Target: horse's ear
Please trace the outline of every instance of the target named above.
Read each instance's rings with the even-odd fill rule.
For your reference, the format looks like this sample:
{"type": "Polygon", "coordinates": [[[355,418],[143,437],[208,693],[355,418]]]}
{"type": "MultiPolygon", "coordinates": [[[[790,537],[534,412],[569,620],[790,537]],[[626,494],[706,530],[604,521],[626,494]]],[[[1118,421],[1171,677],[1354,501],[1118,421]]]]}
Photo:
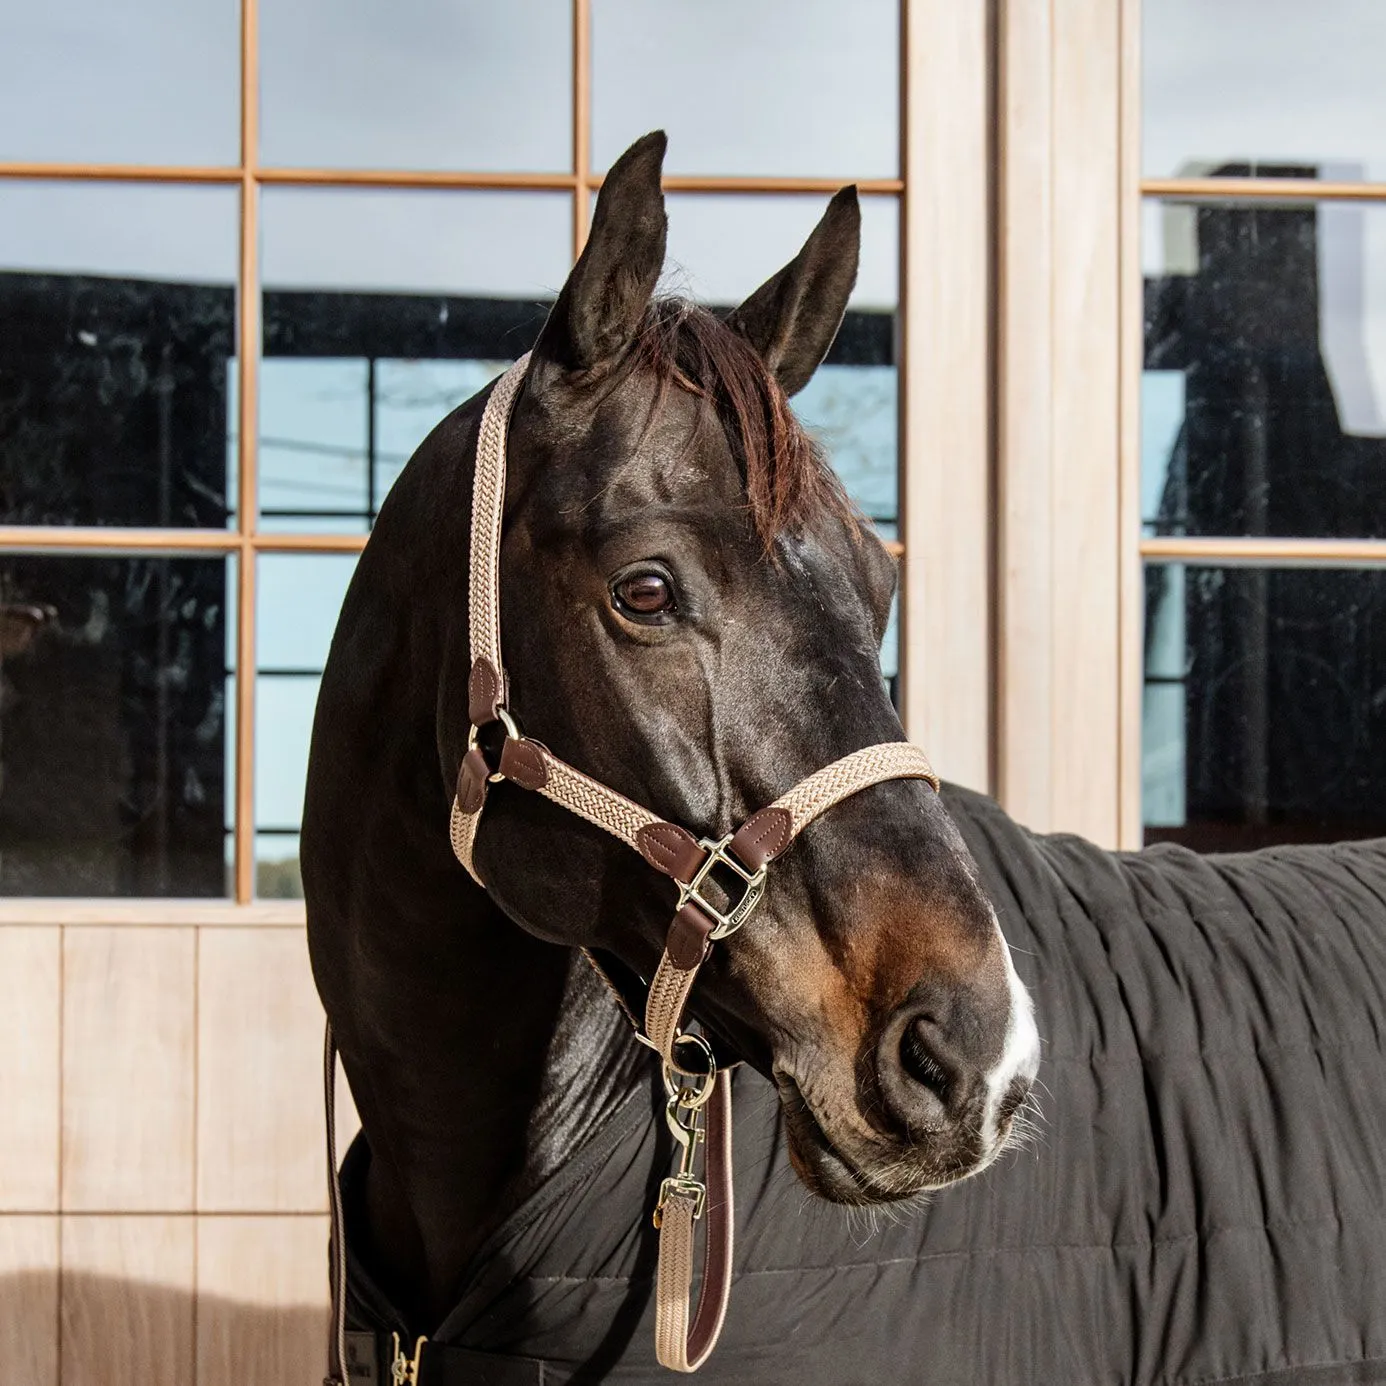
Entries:
{"type": "Polygon", "coordinates": [[[587,372],[619,356],[632,340],[651,298],[665,259],[667,225],[660,179],[667,140],[663,130],[644,135],[620,156],[606,175],[598,196],[588,240],[550,313],[535,347],[535,358],[571,372],[587,372]]]}
{"type": "Polygon", "coordinates": [[[839,190],[795,259],[762,286],[728,317],[727,324],[754,344],[787,395],[793,395],[808,382],[826,354],[840,326],[857,275],[860,247],[860,212],[855,185],[839,190]]]}

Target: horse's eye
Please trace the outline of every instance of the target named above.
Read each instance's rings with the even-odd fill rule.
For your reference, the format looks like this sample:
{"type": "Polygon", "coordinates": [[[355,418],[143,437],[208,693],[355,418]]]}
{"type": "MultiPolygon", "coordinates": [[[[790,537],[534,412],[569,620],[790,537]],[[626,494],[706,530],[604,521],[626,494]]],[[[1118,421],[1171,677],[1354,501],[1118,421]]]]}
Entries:
{"type": "Polygon", "coordinates": [[[676,607],[670,581],[660,572],[646,571],[627,575],[614,583],[613,594],[617,608],[623,614],[639,619],[648,619],[672,612],[676,607]]]}

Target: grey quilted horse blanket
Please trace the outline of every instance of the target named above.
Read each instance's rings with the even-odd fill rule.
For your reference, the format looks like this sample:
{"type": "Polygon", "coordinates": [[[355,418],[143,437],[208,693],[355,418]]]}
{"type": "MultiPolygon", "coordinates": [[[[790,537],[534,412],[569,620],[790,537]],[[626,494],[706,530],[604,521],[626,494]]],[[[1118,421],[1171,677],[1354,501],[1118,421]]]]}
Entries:
{"type": "MultiPolygon", "coordinates": [[[[977,860],[1039,1011],[1043,1118],[1038,1141],[898,1221],[868,1218],[809,1199],[786,1164],[774,1091],[754,1073],[737,1076],[737,1274],[723,1341],[699,1378],[706,1383],[920,1383],[941,1386],[1386,1382],[1386,840],[1205,858],[1174,847],[1113,855],[1071,837],[1033,837],[982,796],[946,788],[947,801],[977,860]]],[[[647,1209],[670,1158],[654,1087],[638,1094],[478,1256],[464,1295],[435,1338],[455,1346],[443,1380],[524,1383],[667,1380],[653,1362],[651,1291],[655,1246],[647,1209]]],[[[352,1316],[364,1328],[402,1327],[361,1266],[352,1265],[352,1316]]],[[[348,1159],[348,1196],[370,1152],[359,1145],[348,1159]]]]}

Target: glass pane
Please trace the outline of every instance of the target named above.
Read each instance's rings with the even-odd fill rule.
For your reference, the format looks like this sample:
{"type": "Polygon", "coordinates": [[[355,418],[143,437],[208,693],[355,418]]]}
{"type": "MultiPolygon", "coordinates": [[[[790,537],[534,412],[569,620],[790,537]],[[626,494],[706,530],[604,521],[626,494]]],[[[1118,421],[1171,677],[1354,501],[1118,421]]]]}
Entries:
{"type": "Polygon", "coordinates": [[[0,160],[94,163],[227,165],[239,163],[240,58],[240,6],[227,0],[124,0],[118,5],[89,0],[58,0],[49,4],[10,4],[0,13],[0,160]]]}
{"type": "Polygon", "coordinates": [[[567,271],[571,246],[571,201],[565,194],[269,189],[263,194],[264,314],[260,418],[260,500],[263,529],[361,531],[369,527],[390,484],[419,442],[448,413],[530,346],[567,271]]]}
{"type": "Polygon", "coordinates": [[[227,748],[231,739],[226,674],[228,584],[234,584],[234,561],[222,558],[4,556],[0,565],[0,894],[14,896],[121,896],[222,897],[227,891],[223,824],[232,795],[227,748]]]}
{"type": "MultiPolygon", "coordinates": [[[[898,205],[893,197],[864,198],[861,267],[847,316],[824,365],[793,402],[799,416],[821,441],[855,501],[875,520],[888,525],[898,518],[897,374],[895,349],[899,251],[898,205]]],[[[821,197],[687,194],[668,197],[669,261],[662,287],[718,308],[732,308],[794,256],[825,208],[821,197]]]]}
{"type": "Polygon", "coordinates": [[[1147,841],[1176,840],[1201,850],[1237,850],[1278,842],[1386,835],[1386,570],[1228,568],[1151,564],[1146,567],[1143,792],[1147,841]]]}
{"type": "Polygon", "coordinates": [[[389,6],[332,4],[330,0],[267,0],[259,11],[263,163],[274,165],[420,169],[558,171],[572,168],[572,17],[570,0],[512,0],[504,5],[458,4],[435,0],[397,0],[389,6]]]}
{"type": "Polygon", "coordinates": [[[1142,37],[1144,170],[1147,176],[1259,173],[1355,180],[1386,178],[1386,84],[1382,80],[1382,55],[1386,50],[1386,8],[1376,0],[1222,0],[1144,0],[1142,37]]]}
{"type": "Polygon", "coordinates": [[[1386,537],[1386,208],[1334,203],[1300,206],[1152,204],[1148,204],[1144,227],[1146,372],[1143,391],[1143,518],[1148,534],[1386,537]]]}
{"type": "Polygon", "coordinates": [[[301,895],[297,862],[299,831],[311,728],[318,688],[337,617],[357,561],[355,555],[275,554],[261,556],[258,569],[256,776],[255,795],[257,891],[269,898],[301,895]]]}
{"type": "Polygon", "coordinates": [[[665,128],[671,136],[666,171],[683,174],[841,176],[845,179],[899,176],[899,8],[897,0],[856,0],[849,6],[830,0],[804,0],[791,7],[777,0],[705,0],[695,5],[652,4],[647,0],[604,0],[593,7],[593,165],[605,170],[635,138],[654,128],[665,128]]]}
{"type": "Polygon", "coordinates": [[[238,225],[238,194],[223,188],[0,182],[0,413],[0,521],[16,524],[214,526],[224,525],[230,406],[228,382],[233,366],[238,225]]]}

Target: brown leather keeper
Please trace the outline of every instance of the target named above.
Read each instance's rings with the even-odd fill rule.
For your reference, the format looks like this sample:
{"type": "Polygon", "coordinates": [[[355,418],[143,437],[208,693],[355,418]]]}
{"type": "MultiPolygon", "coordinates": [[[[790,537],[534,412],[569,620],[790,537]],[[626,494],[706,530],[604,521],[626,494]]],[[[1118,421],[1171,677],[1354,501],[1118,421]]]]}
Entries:
{"type": "Polygon", "coordinates": [[[694,970],[705,960],[710,950],[712,933],[715,925],[690,901],[675,916],[666,939],[666,951],[671,962],[682,971],[694,970]]]}
{"type": "Polygon", "coordinates": [[[508,737],[503,744],[499,760],[499,770],[501,774],[524,789],[539,791],[548,783],[548,771],[540,748],[537,743],[508,737]]]}
{"type": "Polygon", "coordinates": [[[457,786],[458,806],[463,813],[470,815],[479,812],[485,799],[489,769],[481,750],[474,746],[464,755],[459,772],[457,786]]]}
{"type": "Polygon", "coordinates": [[[759,811],[746,821],[732,838],[730,849],[742,863],[752,870],[758,870],[785,850],[792,838],[792,817],[786,809],[771,806],[759,811]]]}
{"type": "Polygon", "coordinates": [[[636,844],[644,859],[658,870],[684,884],[690,883],[707,855],[696,839],[685,829],[666,821],[640,827],[636,835],[636,844]]]}
{"type": "Polygon", "coordinates": [[[468,683],[468,716],[473,725],[479,727],[497,719],[497,709],[503,699],[500,676],[488,661],[483,658],[476,661],[470,673],[468,683]]]}

